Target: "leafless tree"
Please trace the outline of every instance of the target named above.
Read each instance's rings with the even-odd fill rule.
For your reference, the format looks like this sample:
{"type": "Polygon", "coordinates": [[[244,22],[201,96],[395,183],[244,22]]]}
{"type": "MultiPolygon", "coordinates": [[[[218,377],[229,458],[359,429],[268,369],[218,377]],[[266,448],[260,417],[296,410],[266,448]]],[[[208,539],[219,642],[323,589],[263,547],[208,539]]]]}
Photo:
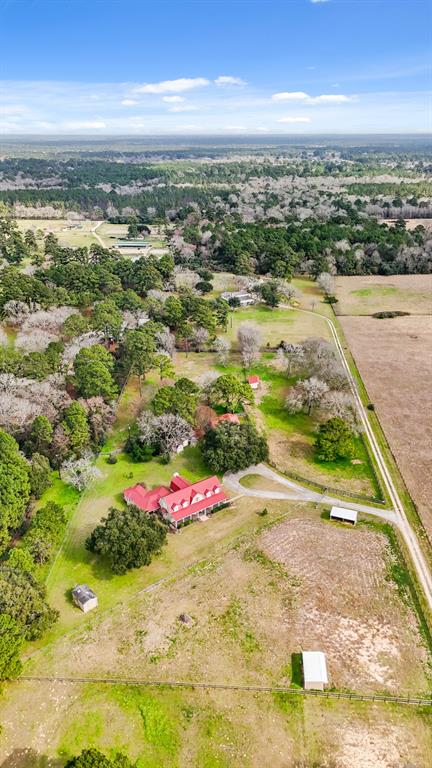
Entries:
{"type": "Polygon", "coordinates": [[[252,364],[257,362],[260,358],[260,349],[262,340],[261,333],[257,325],[247,322],[240,324],[238,329],[237,336],[238,345],[244,368],[249,368],[252,364]]]}
{"type": "Polygon", "coordinates": [[[160,331],[157,331],[155,335],[155,339],[157,343],[159,352],[167,355],[172,358],[175,350],[175,336],[170,332],[169,328],[165,327],[160,331]]]}
{"type": "Polygon", "coordinates": [[[57,420],[62,410],[70,403],[70,399],[65,389],[65,382],[63,377],[57,375],[48,377],[42,381],[37,381],[33,379],[19,378],[11,374],[0,374],[0,426],[13,433],[24,431],[37,415],[43,415],[53,422],[57,420]]]}
{"type": "Polygon", "coordinates": [[[224,337],[220,336],[215,339],[213,346],[213,350],[216,352],[216,359],[219,364],[225,366],[227,365],[231,348],[231,344],[229,340],[224,337]]]}
{"type": "Polygon", "coordinates": [[[293,299],[300,299],[301,295],[300,291],[294,286],[290,283],[287,283],[283,281],[279,281],[279,292],[283,297],[289,301],[293,299]]]}
{"type": "Polygon", "coordinates": [[[80,492],[84,490],[92,482],[103,474],[94,464],[94,456],[90,453],[78,459],[69,459],[63,462],[60,469],[60,476],[64,482],[74,487],[80,492]]]}
{"type": "Polygon", "coordinates": [[[313,408],[319,406],[322,402],[329,389],[325,382],[315,377],[310,378],[299,382],[291,391],[287,397],[286,401],[286,405],[290,413],[297,413],[305,407],[309,416],[313,408]]]}
{"type": "Polygon", "coordinates": [[[183,447],[186,442],[190,442],[193,436],[193,431],[189,423],[177,415],[167,413],[157,417],[156,431],[157,439],[160,449],[161,454],[168,456],[178,451],[179,448],[183,447]]]}
{"type": "Polygon", "coordinates": [[[284,342],[282,347],[279,348],[276,357],[278,366],[286,371],[287,375],[290,376],[301,370],[302,365],[305,357],[305,353],[302,345],[284,342]]]}
{"type": "Polygon", "coordinates": [[[321,403],[322,408],[328,418],[339,417],[349,424],[353,432],[358,433],[361,431],[361,426],[358,418],[358,414],[354,400],[351,395],[345,392],[337,391],[329,391],[324,397],[321,403]]]}
{"type": "Polygon", "coordinates": [[[137,420],[137,424],[139,431],[141,441],[145,444],[151,444],[154,442],[156,431],[157,417],[153,415],[152,411],[144,410],[140,415],[137,420]]]}
{"type": "Polygon", "coordinates": [[[193,341],[198,352],[202,352],[209,339],[209,333],[207,329],[203,327],[199,327],[194,331],[193,341]]]}
{"type": "Polygon", "coordinates": [[[317,279],[317,283],[323,292],[327,295],[334,295],[334,282],[333,278],[331,274],[327,272],[324,272],[319,275],[317,279]]]}

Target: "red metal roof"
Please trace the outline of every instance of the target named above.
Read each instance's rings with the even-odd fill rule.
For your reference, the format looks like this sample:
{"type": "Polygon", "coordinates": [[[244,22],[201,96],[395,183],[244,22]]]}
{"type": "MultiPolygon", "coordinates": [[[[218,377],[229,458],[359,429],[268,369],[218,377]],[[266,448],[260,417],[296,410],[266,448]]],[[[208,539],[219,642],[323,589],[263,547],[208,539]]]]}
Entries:
{"type": "Polygon", "coordinates": [[[260,377],[257,375],[252,375],[248,377],[248,384],[257,383],[260,381],[260,377]]]}
{"type": "Polygon", "coordinates": [[[164,486],[160,486],[156,488],[148,490],[141,484],[136,484],[135,486],[128,488],[124,491],[124,498],[130,503],[143,510],[151,512],[156,511],[159,507],[159,499],[169,493],[169,489],[164,486]]]}
{"type": "Polygon", "coordinates": [[[212,476],[203,480],[199,481],[179,490],[162,497],[163,501],[163,507],[176,521],[195,512],[200,511],[216,503],[223,501],[226,497],[216,476],[212,476]],[[181,508],[175,511],[174,506],[178,506],[181,508]],[[195,501],[197,496],[204,496],[195,501]],[[212,495],[206,496],[207,492],[212,495]],[[186,502],[187,506],[183,507],[186,502]]]}
{"type": "Polygon", "coordinates": [[[202,512],[216,504],[220,504],[226,501],[226,496],[222,489],[218,494],[214,494],[210,497],[207,497],[184,508],[178,509],[180,510],[170,512],[170,517],[177,522],[181,521],[184,518],[197,513],[202,512]]]}
{"type": "Polygon", "coordinates": [[[183,489],[191,485],[190,483],[177,473],[175,473],[172,478],[170,484],[170,490],[173,492],[183,489]]]}
{"type": "Polygon", "coordinates": [[[171,518],[177,522],[192,514],[204,511],[210,507],[225,501],[226,496],[217,477],[213,476],[192,484],[176,473],[172,478],[169,489],[163,485],[147,491],[141,483],[129,488],[124,491],[124,497],[127,501],[141,509],[150,512],[156,511],[161,507],[171,518]],[[175,506],[180,507],[174,511],[175,506]]]}

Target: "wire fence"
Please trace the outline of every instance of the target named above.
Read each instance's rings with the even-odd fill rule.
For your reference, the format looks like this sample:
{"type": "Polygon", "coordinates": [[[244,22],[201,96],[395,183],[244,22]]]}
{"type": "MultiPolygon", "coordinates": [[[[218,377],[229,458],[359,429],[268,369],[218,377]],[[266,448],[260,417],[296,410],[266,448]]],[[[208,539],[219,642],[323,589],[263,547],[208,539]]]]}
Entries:
{"type": "Polygon", "coordinates": [[[383,498],[375,497],[364,494],[360,494],[353,492],[344,491],[343,489],[337,488],[322,484],[320,482],[306,478],[288,469],[281,469],[280,466],[269,460],[268,464],[277,471],[281,472],[288,478],[298,482],[307,487],[309,486],[319,492],[327,495],[331,495],[361,502],[372,503],[385,506],[386,502],[383,498]]]}
{"type": "Polygon", "coordinates": [[[147,680],[132,678],[114,678],[35,676],[21,675],[17,682],[21,681],[40,682],[58,682],[86,684],[124,685],[146,687],[164,687],[196,689],[204,689],[227,690],[246,692],[283,693],[288,695],[307,696],[336,699],[383,703],[394,703],[419,706],[432,706],[432,698],[426,698],[411,696],[394,696],[382,694],[364,694],[326,690],[295,688],[284,686],[239,685],[231,684],[182,681],[171,681],[147,680]]]}

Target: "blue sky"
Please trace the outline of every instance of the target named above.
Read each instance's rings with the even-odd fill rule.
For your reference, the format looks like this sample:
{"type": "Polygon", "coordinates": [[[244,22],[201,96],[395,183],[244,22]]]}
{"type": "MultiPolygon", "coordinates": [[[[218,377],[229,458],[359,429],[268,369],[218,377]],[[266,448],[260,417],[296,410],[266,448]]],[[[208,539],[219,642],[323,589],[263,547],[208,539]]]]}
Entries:
{"type": "Polygon", "coordinates": [[[154,1],[116,0],[0,0],[0,126],[3,133],[72,134],[193,134],[363,132],[422,132],[431,130],[431,38],[432,16],[430,0],[236,0],[154,1]]]}

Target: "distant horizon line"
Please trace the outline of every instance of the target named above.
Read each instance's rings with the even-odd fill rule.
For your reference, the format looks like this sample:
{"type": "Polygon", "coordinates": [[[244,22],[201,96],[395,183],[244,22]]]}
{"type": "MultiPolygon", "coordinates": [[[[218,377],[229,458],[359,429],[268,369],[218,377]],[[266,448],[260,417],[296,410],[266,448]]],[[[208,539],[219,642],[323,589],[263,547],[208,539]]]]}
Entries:
{"type": "Polygon", "coordinates": [[[208,139],[215,138],[220,139],[251,138],[255,140],[261,140],[268,137],[284,139],[299,138],[311,139],[317,137],[344,137],[419,137],[432,138],[432,131],[412,131],[408,132],[396,131],[391,132],[379,131],[366,131],[362,132],[346,131],[330,131],[299,133],[276,133],[272,132],[264,133],[249,132],[245,131],[232,133],[167,133],[127,134],[113,133],[109,134],[59,133],[13,133],[0,135],[0,150],[2,141],[31,139],[35,140],[64,139],[85,140],[110,140],[131,139],[135,140],[160,138],[165,139],[208,139]]]}

